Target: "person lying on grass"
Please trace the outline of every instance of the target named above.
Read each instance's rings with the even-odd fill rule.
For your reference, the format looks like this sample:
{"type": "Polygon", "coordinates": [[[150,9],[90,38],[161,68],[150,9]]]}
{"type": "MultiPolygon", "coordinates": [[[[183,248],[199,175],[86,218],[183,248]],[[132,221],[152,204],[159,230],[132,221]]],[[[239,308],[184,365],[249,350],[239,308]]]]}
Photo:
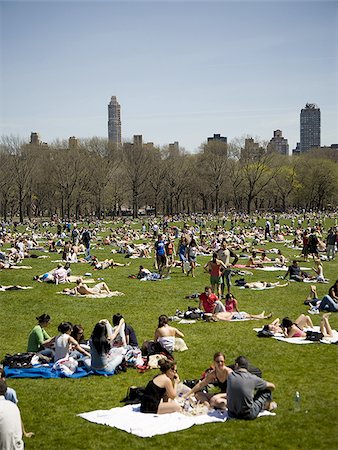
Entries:
{"type": "Polygon", "coordinates": [[[77,279],[77,285],[74,289],[64,288],[63,292],[71,294],[89,295],[93,295],[109,293],[111,292],[109,288],[105,282],[101,282],[95,285],[91,288],[90,288],[85,284],[83,279],[81,277],[77,279]]]}
{"type": "Polygon", "coordinates": [[[117,267],[122,267],[129,266],[130,264],[130,262],[126,264],[120,263],[115,262],[114,259],[104,259],[106,260],[100,262],[96,256],[93,256],[90,265],[92,265],[97,270],[102,270],[106,269],[110,267],[112,268],[117,267]]]}
{"type": "Polygon", "coordinates": [[[252,289],[262,289],[274,287],[278,287],[279,288],[284,287],[288,285],[288,283],[280,284],[280,282],[274,282],[276,283],[271,282],[259,281],[255,281],[257,282],[245,283],[244,286],[245,288],[252,289]]]}
{"type": "MultiPolygon", "coordinates": [[[[281,323],[279,318],[276,318],[269,324],[264,325],[263,330],[269,331],[275,334],[278,334],[283,333],[283,328],[281,327],[281,323]]],[[[310,317],[303,314],[302,314],[295,320],[294,324],[302,330],[305,326],[313,327],[312,321],[310,317]]]]}
{"type": "Polygon", "coordinates": [[[312,309],[308,311],[312,314],[317,314],[321,311],[332,312],[338,312],[338,280],[336,280],[335,284],[330,287],[328,294],[324,296],[322,300],[319,300],[317,295],[316,286],[311,285],[310,290],[310,294],[307,298],[304,303],[312,305],[312,309]]]}
{"type": "MultiPolygon", "coordinates": [[[[310,316],[305,316],[304,322],[305,322],[303,326],[298,325],[291,320],[287,317],[283,319],[281,323],[281,327],[283,331],[284,336],[288,338],[297,337],[302,337],[306,338],[307,334],[303,327],[313,328],[313,325],[310,316]]],[[[328,319],[331,313],[327,313],[322,316],[320,324],[320,330],[324,337],[332,337],[333,335],[332,329],[329,323],[328,319]]]]}

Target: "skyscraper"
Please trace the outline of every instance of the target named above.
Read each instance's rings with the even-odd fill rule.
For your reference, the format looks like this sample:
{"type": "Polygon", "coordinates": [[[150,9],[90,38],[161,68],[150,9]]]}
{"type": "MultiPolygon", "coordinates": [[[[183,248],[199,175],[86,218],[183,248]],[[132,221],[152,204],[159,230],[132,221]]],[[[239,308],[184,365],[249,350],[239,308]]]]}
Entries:
{"type": "Polygon", "coordinates": [[[301,152],[305,152],[313,148],[320,147],[320,110],[317,105],[313,104],[307,103],[305,107],[301,110],[300,119],[300,148],[301,152]]]}
{"type": "Polygon", "coordinates": [[[288,140],[283,137],[282,135],[282,131],[280,130],[276,130],[275,129],[273,138],[270,141],[267,147],[268,150],[271,151],[277,152],[281,154],[289,156],[289,149],[288,140]]]}
{"type": "Polygon", "coordinates": [[[108,106],[108,140],[116,145],[121,144],[121,122],[120,109],[120,105],[117,101],[117,96],[112,96],[110,102],[108,106]]]}

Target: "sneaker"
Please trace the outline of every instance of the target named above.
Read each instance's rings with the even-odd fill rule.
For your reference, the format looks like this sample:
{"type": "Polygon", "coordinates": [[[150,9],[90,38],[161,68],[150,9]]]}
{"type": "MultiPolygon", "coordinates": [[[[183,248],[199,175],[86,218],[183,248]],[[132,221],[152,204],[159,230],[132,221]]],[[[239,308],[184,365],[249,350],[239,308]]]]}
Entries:
{"type": "Polygon", "coordinates": [[[312,315],[314,315],[319,314],[319,310],[316,308],[310,308],[312,309],[308,310],[308,313],[312,315]]]}

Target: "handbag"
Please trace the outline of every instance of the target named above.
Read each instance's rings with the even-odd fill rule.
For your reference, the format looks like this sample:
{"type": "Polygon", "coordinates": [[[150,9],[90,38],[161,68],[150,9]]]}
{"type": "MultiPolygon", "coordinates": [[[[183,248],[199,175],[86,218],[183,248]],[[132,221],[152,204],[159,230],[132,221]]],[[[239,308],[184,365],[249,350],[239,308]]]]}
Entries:
{"type": "Polygon", "coordinates": [[[306,333],[306,340],[312,341],[314,342],[318,342],[324,337],[323,333],[315,331],[309,330],[307,330],[306,333]]]}

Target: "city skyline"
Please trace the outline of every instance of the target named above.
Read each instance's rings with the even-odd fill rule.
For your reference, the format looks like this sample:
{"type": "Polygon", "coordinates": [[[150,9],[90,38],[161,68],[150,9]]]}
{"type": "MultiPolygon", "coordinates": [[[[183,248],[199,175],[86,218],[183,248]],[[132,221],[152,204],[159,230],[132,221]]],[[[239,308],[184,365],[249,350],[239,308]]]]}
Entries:
{"type": "Polygon", "coordinates": [[[15,134],[26,140],[31,131],[38,131],[44,141],[50,142],[57,138],[107,136],[107,104],[112,96],[116,96],[121,106],[122,139],[131,141],[133,135],[143,135],[145,140],[161,146],[176,141],[188,151],[194,151],[213,134],[225,135],[230,143],[233,138],[251,136],[268,142],[275,130],[281,130],[291,149],[300,141],[299,113],[306,103],[315,103],[321,108],[321,145],[337,144],[338,98],[337,57],[338,53],[337,2],[307,1],[290,3],[282,1],[248,2],[149,2],[135,1],[130,5],[118,2],[1,2],[1,134],[15,134]]]}

